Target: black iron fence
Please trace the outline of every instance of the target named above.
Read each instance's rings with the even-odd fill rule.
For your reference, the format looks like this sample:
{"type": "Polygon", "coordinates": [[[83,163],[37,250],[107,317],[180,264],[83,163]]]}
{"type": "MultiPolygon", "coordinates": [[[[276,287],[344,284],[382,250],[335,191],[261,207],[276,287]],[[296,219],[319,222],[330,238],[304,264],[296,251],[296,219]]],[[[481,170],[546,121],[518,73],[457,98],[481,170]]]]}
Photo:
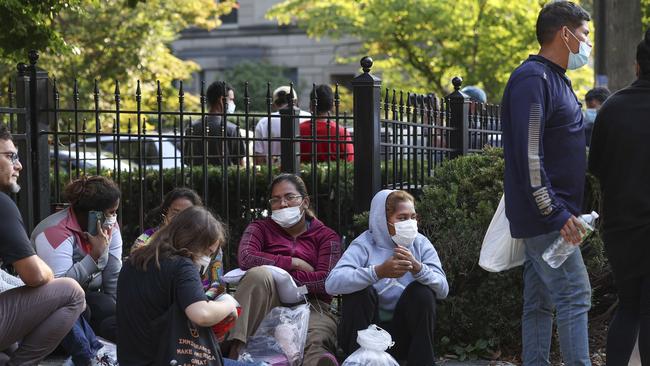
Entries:
{"type": "MultiPolygon", "coordinates": [[[[273,111],[271,85],[267,85],[266,112],[251,111],[248,86],[238,93],[244,101],[244,110],[236,113],[210,111],[206,103],[205,86],[201,88],[199,107],[187,108],[183,86],[179,84],[177,109],[163,109],[161,87],[155,92],[156,108],[146,108],[139,81],[127,92],[125,86],[117,83],[110,93],[112,103],[106,104],[96,83],[92,90],[79,90],[75,81],[70,95],[60,95],[57,82],[37,67],[38,54],[30,53],[30,65],[19,64],[17,75],[0,96],[0,122],[7,124],[15,136],[24,168],[20,180],[23,190],[16,196],[28,230],[56,209],[65,205],[62,189],[67,182],[82,175],[101,174],[109,176],[117,182],[124,195],[118,216],[127,248],[143,230],[156,224],[157,217],[150,217],[149,212],[162,202],[163,195],[174,187],[187,186],[196,190],[210,208],[229,224],[232,244],[226,250],[226,268],[231,267],[239,237],[249,221],[267,215],[268,184],[278,172],[293,172],[301,175],[307,184],[316,215],[345,237],[351,235],[353,214],[367,210],[373,195],[383,187],[406,189],[418,193],[441,162],[456,156],[479,151],[486,144],[500,146],[500,123],[498,106],[475,103],[459,91],[462,80],[454,78],[454,92],[444,97],[426,96],[381,89],[381,80],[371,73],[372,60],[366,56],[361,62],[363,72],[353,80],[353,115],[341,113],[339,88],[335,86],[332,111],[322,115],[301,115],[289,92],[287,107],[273,111]]],[[[309,104],[315,107],[320,99],[314,98],[309,104]]]]}

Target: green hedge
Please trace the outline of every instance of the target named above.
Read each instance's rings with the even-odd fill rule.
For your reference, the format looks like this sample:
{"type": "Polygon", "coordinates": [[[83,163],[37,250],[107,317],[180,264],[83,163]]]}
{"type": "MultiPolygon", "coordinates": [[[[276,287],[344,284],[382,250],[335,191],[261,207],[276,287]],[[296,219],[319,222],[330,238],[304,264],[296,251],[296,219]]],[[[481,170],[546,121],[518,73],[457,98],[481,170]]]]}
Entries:
{"type": "MultiPolygon", "coordinates": [[[[519,354],[521,346],[521,322],[523,285],[522,266],[502,273],[485,272],[477,263],[483,238],[503,191],[504,160],[502,149],[486,149],[484,153],[462,157],[443,163],[425,189],[417,208],[420,213],[429,212],[433,214],[422,216],[420,223],[423,233],[429,237],[439,253],[450,284],[450,294],[448,299],[439,303],[436,335],[443,350],[455,353],[462,358],[489,357],[502,352],[512,355],[519,354]]],[[[593,235],[583,247],[589,273],[596,277],[604,271],[606,264],[603,253],[602,241],[598,235],[593,235]]],[[[590,177],[587,181],[585,212],[599,206],[598,190],[593,186],[594,180],[590,177]]]]}
{"type": "MultiPolygon", "coordinates": [[[[438,354],[456,354],[460,359],[491,358],[499,355],[518,356],[521,346],[521,322],[523,286],[521,267],[500,273],[490,273],[477,266],[482,240],[503,192],[504,159],[502,149],[487,148],[482,154],[470,155],[443,162],[423,190],[417,203],[417,210],[420,214],[419,224],[421,232],[430,239],[439,254],[450,285],[449,298],[439,302],[436,327],[436,350],[438,354]]],[[[599,235],[593,235],[582,248],[591,278],[602,276],[607,272],[602,243],[599,235]]],[[[587,181],[585,212],[598,207],[600,197],[591,177],[587,181]]],[[[358,232],[367,228],[368,217],[366,213],[355,216],[355,227],[358,232]]],[[[595,307],[607,291],[600,294],[594,291],[597,296],[594,300],[595,307]]]]}
{"type": "MultiPolygon", "coordinates": [[[[269,182],[266,166],[248,171],[244,168],[233,166],[228,167],[227,172],[228,192],[224,194],[224,177],[220,166],[209,166],[208,171],[208,197],[206,205],[217,214],[229,225],[229,235],[225,260],[227,268],[232,268],[236,263],[236,249],[242,233],[250,221],[266,214],[269,182]]],[[[319,208],[316,216],[345,237],[349,237],[351,233],[352,214],[349,208],[352,197],[353,170],[351,165],[347,165],[347,170],[342,163],[337,177],[334,163],[328,168],[326,163],[317,164],[316,184],[317,192],[311,178],[311,165],[305,163],[301,168],[301,174],[312,197],[312,206],[319,208]]],[[[138,170],[130,172],[121,172],[119,178],[110,170],[101,173],[119,182],[122,193],[121,210],[122,234],[124,238],[126,255],[131,244],[143,230],[154,225],[154,220],[145,220],[144,228],[140,228],[140,200],[141,194],[138,170]]],[[[202,196],[204,183],[202,166],[184,170],[184,178],[180,176],[180,170],[169,169],[163,170],[163,194],[178,186],[185,186],[193,188],[202,196]]],[[[144,198],[143,212],[145,218],[149,211],[161,204],[159,175],[158,171],[149,170],[144,173],[144,198]]],[[[69,180],[68,175],[62,170],[59,174],[61,190],[69,180]]],[[[279,173],[279,168],[275,167],[271,173],[271,178],[279,173]]],[[[50,180],[52,189],[54,193],[54,181],[53,176],[50,180]]],[[[51,202],[56,202],[54,195],[51,202]]]]}

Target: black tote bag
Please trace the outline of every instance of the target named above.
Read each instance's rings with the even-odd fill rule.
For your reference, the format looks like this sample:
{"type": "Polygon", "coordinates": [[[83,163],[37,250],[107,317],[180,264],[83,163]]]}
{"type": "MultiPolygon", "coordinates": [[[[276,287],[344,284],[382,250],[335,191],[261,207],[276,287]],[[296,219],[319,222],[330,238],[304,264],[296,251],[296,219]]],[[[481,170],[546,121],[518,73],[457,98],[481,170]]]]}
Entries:
{"type": "Polygon", "coordinates": [[[175,301],[168,311],[156,321],[156,328],[161,330],[161,336],[157,351],[156,365],[167,366],[195,366],[199,365],[216,366],[223,366],[223,361],[218,343],[211,328],[200,327],[192,323],[187,317],[185,313],[175,301]]]}

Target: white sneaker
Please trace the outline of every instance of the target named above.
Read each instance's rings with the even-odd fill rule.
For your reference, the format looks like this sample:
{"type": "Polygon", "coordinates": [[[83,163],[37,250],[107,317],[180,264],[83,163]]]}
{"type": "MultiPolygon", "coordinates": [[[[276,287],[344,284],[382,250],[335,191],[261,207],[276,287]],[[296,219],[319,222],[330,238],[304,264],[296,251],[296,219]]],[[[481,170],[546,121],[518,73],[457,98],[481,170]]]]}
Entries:
{"type": "Polygon", "coordinates": [[[109,347],[104,346],[98,351],[96,357],[92,361],[92,366],[117,366],[119,365],[117,361],[116,356],[110,351],[109,347]]]}

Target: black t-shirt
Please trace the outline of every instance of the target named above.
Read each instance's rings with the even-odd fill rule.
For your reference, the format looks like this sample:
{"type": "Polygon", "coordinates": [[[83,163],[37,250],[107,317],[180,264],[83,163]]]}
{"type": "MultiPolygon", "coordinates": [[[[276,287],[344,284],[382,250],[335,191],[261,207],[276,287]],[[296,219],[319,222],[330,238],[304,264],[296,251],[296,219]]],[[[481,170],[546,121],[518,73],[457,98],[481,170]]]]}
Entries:
{"type": "Polygon", "coordinates": [[[190,259],[185,257],[174,257],[161,260],[161,269],[156,268],[154,259],[149,263],[147,272],[136,269],[128,260],[123,266],[119,276],[117,290],[118,360],[121,365],[153,365],[157,352],[160,335],[153,322],[162,316],[172,305],[175,297],[181,310],[196,302],[207,300],[203,288],[198,269],[190,259]]]}
{"type": "Polygon", "coordinates": [[[6,265],[10,265],[21,259],[35,255],[35,252],[26,233],[22,218],[17,206],[14,202],[7,194],[0,192],[0,262],[6,265]]]}

